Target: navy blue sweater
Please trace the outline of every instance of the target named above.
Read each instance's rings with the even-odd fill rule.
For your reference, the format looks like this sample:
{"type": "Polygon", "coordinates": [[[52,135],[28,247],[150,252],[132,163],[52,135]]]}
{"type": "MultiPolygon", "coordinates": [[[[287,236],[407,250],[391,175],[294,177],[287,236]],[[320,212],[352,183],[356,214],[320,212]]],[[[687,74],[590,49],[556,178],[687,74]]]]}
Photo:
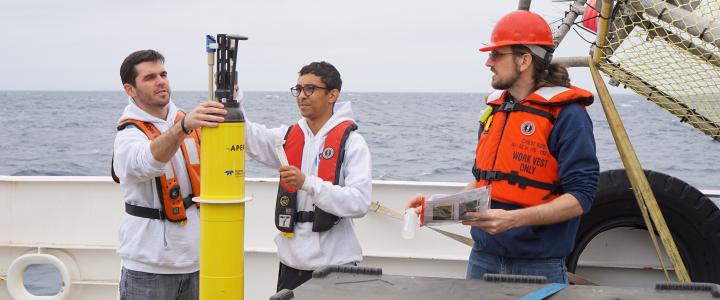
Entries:
{"type": "MultiPolygon", "coordinates": [[[[579,202],[585,214],[590,210],[597,188],[599,173],[599,164],[597,158],[592,123],[585,109],[580,104],[574,103],[563,108],[557,118],[549,138],[548,145],[552,155],[557,159],[560,182],[564,191],[573,195],[579,202]]],[[[551,225],[515,228],[499,234],[491,235],[478,228],[472,227],[471,233],[474,240],[476,249],[483,249],[489,253],[500,256],[518,258],[559,258],[567,256],[573,249],[580,218],[576,217],[564,222],[551,225]]],[[[521,208],[520,206],[492,201],[491,208],[510,210],[521,208]]]]}

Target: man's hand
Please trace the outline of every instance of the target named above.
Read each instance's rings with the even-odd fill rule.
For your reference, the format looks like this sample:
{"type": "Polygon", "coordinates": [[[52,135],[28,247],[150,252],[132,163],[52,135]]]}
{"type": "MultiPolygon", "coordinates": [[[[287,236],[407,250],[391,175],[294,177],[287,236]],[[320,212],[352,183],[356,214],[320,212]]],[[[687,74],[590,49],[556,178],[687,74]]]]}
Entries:
{"type": "Polygon", "coordinates": [[[172,158],[186,137],[186,130],[191,131],[203,127],[217,127],[219,123],[224,121],[224,117],[227,113],[222,104],[217,102],[205,102],[200,104],[189,113],[185,115],[183,120],[173,125],[170,130],[162,134],[150,143],[150,150],[154,158],[158,161],[166,163],[172,158]]]}
{"type": "Polygon", "coordinates": [[[471,181],[464,187],[463,187],[462,191],[468,191],[477,188],[477,182],[475,181],[471,181]]]}
{"type": "Polygon", "coordinates": [[[185,120],[184,125],[187,130],[194,130],[201,127],[217,127],[220,123],[224,121],[224,117],[227,113],[222,103],[211,101],[200,103],[198,106],[185,116],[185,120]]]}
{"type": "Polygon", "coordinates": [[[463,221],[462,224],[480,228],[490,234],[493,235],[501,233],[518,226],[514,211],[510,211],[501,209],[490,209],[480,212],[468,212],[463,216],[469,221],[463,221]]]}
{"type": "Polygon", "coordinates": [[[411,208],[415,208],[416,213],[419,214],[421,209],[422,203],[425,198],[425,196],[421,194],[417,194],[411,198],[406,204],[405,207],[406,209],[411,208]]]}
{"type": "Polygon", "coordinates": [[[280,176],[280,181],[296,189],[300,189],[303,185],[305,180],[305,176],[299,169],[294,166],[283,166],[279,168],[280,176]]]}

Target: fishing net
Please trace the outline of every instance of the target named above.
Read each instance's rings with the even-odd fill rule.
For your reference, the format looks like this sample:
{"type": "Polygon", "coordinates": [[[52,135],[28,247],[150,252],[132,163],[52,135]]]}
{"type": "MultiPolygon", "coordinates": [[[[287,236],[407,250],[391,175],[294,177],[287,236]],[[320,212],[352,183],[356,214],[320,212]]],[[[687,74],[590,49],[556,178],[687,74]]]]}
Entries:
{"type": "Polygon", "coordinates": [[[720,0],[626,0],[616,1],[608,22],[608,33],[606,39],[598,42],[603,54],[599,68],[618,83],[631,89],[694,127],[715,140],[720,141],[720,21],[720,0]]]}

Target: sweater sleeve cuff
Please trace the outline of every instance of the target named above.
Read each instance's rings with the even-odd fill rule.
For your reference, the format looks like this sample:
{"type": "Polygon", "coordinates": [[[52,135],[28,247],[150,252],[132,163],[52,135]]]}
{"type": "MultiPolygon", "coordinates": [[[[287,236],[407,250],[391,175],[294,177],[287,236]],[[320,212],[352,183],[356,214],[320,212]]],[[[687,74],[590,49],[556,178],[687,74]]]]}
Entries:
{"type": "Polygon", "coordinates": [[[314,193],[314,189],[313,188],[318,178],[313,175],[309,175],[305,177],[305,180],[301,188],[301,190],[302,190],[311,195],[315,194],[314,193]]]}
{"type": "Polygon", "coordinates": [[[578,192],[573,191],[569,191],[568,193],[575,197],[575,198],[581,206],[583,213],[588,213],[590,210],[592,206],[592,201],[585,194],[578,192]]]}

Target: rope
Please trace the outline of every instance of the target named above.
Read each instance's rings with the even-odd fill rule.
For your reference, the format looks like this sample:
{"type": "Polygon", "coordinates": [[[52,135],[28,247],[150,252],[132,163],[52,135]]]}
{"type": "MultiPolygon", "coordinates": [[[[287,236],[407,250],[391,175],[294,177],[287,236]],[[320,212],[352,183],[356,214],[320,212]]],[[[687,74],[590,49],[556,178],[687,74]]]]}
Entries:
{"type": "MultiPolygon", "coordinates": [[[[372,202],[369,209],[372,211],[382,215],[397,219],[402,220],[403,214],[388,208],[382,206],[376,201],[372,202]]],[[[474,242],[472,239],[464,236],[453,233],[433,227],[429,226],[424,226],[447,237],[471,247],[473,246],[474,242]]]]}
{"type": "MultiPolygon", "coordinates": [[[[382,215],[390,217],[396,219],[402,220],[403,215],[400,213],[391,209],[382,206],[376,201],[371,203],[369,210],[382,215]]],[[[474,242],[472,239],[465,236],[453,233],[429,226],[424,226],[430,229],[454,240],[466,245],[473,248],[474,242]]],[[[598,285],[594,283],[571,272],[567,272],[569,278],[572,283],[580,285],[598,285]]]]}

